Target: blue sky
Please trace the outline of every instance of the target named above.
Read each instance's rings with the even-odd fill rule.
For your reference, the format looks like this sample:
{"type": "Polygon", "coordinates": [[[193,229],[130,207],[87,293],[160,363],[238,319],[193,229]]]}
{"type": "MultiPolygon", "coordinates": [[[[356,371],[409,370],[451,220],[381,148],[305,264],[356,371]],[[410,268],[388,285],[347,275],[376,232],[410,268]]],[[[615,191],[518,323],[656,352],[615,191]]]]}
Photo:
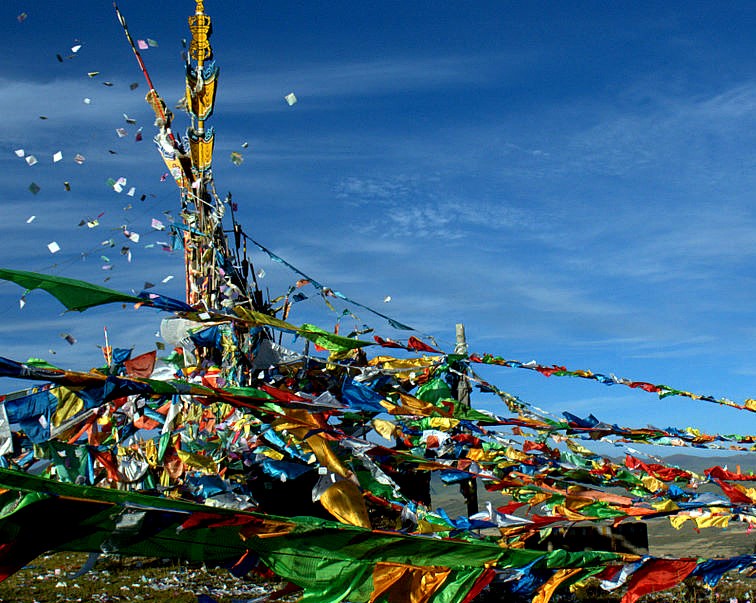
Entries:
{"type": "MultiPolygon", "coordinates": [[[[416,328],[452,350],[455,322],[465,322],[471,351],[616,375],[740,401],[756,395],[756,297],[754,183],[756,172],[756,72],[753,4],[700,2],[456,3],[404,2],[244,3],[207,0],[206,9],[214,21],[213,44],[221,73],[214,125],[216,129],[215,179],[219,193],[232,192],[249,235],[325,285],[416,328]],[[233,151],[244,154],[240,167],[229,161],[233,151]],[[283,97],[291,91],[299,98],[290,108],[283,97]]],[[[153,118],[144,100],[146,87],[109,2],[6,1],[0,7],[0,29],[7,49],[0,58],[0,168],[5,173],[0,226],[0,266],[65,275],[128,291],[151,281],[163,293],[182,297],[182,258],[159,249],[167,237],[149,224],[178,216],[178,190],[160,179],[164,167],[151,142],[153,118]],[[128,183],[119,195],[105,181],[123,177],[128,183]],[[19,148],[39,159],[32,167],[13,153],[19,148]],[[77,225],[104,212],[96,229],[77,225]],[[141,234],[139,244],[125,239],[122,228],[141,234]],[[53,240],[62,248],[52,256],[46,246],[53,240]],[[134,141],[138,126],[144,128],[144,141],[134,141]]],[[[42,292],[33,292],[19,309],[20,287],[0,282],[0,355],[20,360],[40,356],[67,368],[86,370],[99,363],[105,325],[115,346],[151,349],[161,315],[111,306],[71,315],[42,292]],[[79,342],[69,347],[62,334],[72,333],[79,342]]],[[[625,388],[501,368],[482,372],[502,389],[556,414],[564,410],[630,426],[695,426],[710,432],[753,433],[751,414],[683,398],[663,399],[625,388]]],[[[183,94],[181,47],[194,2],[153,3],[124,0],[119,4],[134,37],[159,43],[142,53],[157,89],[172,107],[183,94]]],[[[257,253],[262,286],[276,296],[298,277],[257,253]]],[[[332,328],[336,316],[312,299],[295,307],[291,320],[332,328]]],[[[375,316],[350,308],[383,337],[407,337],[375,316]]],[[[479,405],[503,413],[492,397],[477,397],[479,405]]],[[[175,126],[181,132],[189,121],[177,111],[175,126]]]]}

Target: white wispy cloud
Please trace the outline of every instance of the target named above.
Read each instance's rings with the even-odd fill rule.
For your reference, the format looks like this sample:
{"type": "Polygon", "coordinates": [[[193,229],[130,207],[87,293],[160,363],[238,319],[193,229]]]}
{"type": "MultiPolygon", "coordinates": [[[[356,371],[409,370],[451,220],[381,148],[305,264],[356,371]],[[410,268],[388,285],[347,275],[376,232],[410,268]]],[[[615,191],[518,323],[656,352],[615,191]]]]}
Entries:
{"type": "Polygon", "coordinates": [[[227,110],[262,111],[280,110],[285,94],[294,91],[300,101],[293,110],[299,111],[318,110],[333,110],[324,104],[336,97],[343,98],[375,97],[385,94],[394,94],[411,91],[432,94],[433,90],[451,86],[469,86],[484,87],[495,79],[503,77],[505,72],[522,70],[524,66],[512,57],[492,56],[456,56],[451,55],[426,58],[408,56],[380,59],[299,65],[294,69],[256,72],[252,69],[239,67],[224,79],[224,106],[227,110]]]}

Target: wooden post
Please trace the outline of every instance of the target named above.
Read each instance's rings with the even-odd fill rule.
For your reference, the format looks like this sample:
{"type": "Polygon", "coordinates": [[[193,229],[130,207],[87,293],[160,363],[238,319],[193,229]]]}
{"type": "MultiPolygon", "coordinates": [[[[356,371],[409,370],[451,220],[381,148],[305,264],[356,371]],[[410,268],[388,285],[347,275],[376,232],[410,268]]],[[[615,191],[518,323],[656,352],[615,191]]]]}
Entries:
{"type": "MultiPolygon", "coordinates": [[[[470,392],[471,394],[471,387],[466,377],[461,375],[457,382],[457,389],[456,396],[461,405],[467,409],[471,408],[470,392]]],[[[466,356],[468,352],[467,347],[464,323],[456,323],[456,343],[454,353],[466,356]]],[[[461,363],[459,368],[462,368],[461,363]]]]}
{"type": "MultiPolygon", "coordinates": [[[[464,363],[455,363],[458,371],[464,374],[458,375],[456,397],[461,406],[467,409],[471,408],[471,387],[469,381],[466,376],[466,369],[464,363]]],[[[478,512],[477,478],[470,478],[460,483],[460,490],[466,502],[468,517],[478,512]]],[[[466,356],[468,352],[465,333],[464,324],[456,323],[456,343],[454,353],[466,356]]]]}

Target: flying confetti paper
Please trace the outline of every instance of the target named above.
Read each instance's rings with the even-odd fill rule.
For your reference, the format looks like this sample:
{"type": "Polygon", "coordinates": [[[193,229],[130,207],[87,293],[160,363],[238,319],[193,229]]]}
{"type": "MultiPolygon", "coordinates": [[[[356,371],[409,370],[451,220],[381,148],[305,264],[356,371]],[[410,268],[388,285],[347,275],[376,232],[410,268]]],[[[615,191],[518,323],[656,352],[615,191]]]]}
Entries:
{"type": "Polygon", "coordinates": [[[31,215],[26,221],[27,224],[29,224],[33,222],[36,218],[36,215],[31,215]]]}
{"type": "Polygon", "coordinates": [[[33,193],[32,194],[36,195],[41,189],[41,187],[34,182],[33,182],[29,185],[28,190],[33,193]]]}
{"type": "Polygon", "coordinates": [[[173,279],[175,277],[172,275],[168,275],[170,276],[166,276],[161,282],[165,284],[166,283],[173,279]]]}
{"type": "Polygon", "coordinates": [[[135,187],[131,187],[127,193],[127,196],[134,197],[135,193],[135,187]]]}
{"type": "Polygon", "coordinates": [[[160,231],[165,230],[165,226],[164,225],[160,220],[153,218],[151,222],[151,225],[153,229],[160,231]]]}
{"type": "Polygon", "coordinates": [[[93,78],[99,75],[99,71],[92,71],[87,73],[88,77],[93,78]]]}
{"type": "Polygon", "coordinates": [[[158,43],[157,41],[153,39],[147,38],[147,42],[150,47],[158,47],[158,43]]]}
{"type": "Polygon", "coordinates": [[[136,119],[132,118],[131,119],[128,115],[124,113],[123,115],[126,122],[127,123],[131,125],[135,125],[136,123],[136,119]]]}
{"type": "Polygon", "coordinates": [[[52,241],[47,245],[48,249],[51,254],[54,254],[60,251],[60,247],[58,243],[54,241],[52,241]]]}
{"type": "Polygon", "coordinates": [[[72,191],[71,190],[70,182],[66,181],[64,181],[64,189],[68,192],[72,191]]]}
{"type": "Polygon", "coordinates": [[[63,156],[61,151],[57,151],[53,156],[53,162],[56,163],[62,160],[63,156]]]}
{"type": "Polygon", "coordinates": [[[241,165],[243,161],[243,157],[240,153],[236,152],[232,152],[230,156],[231,160],[232,163],[237,166],[241,165]]]}
{"type": "Polygon", "coordinates": [[[74,157],[74,162],[80,165],[84,163],[85,159],[86,158],[82,155],[77,153],[74,157]]]}
{"type": "Polygon", "coordinates": [[[71,52],[75,54],[76,53],[82,48],[82,46],[81,44],[77,44],[72,47],[71,48],[71,52]]]}
{"type": "Polygon", "coordinates": [[[60,335],[69,345],[73,345],[77,343],[77,339],[72,335],[68,333],[61,333],[60,335]]]}
{"type": "MultiPolygon", "coordinates": [[[[127,183],[127,179],[124,177],[119,177],[118,180],[114,181],[111,186],[116,192],[121,193],[123,190],[127,183]]],[[[110,179],[108,182],[110,183],[110,179]]]]}
{"type": "Polygon", "coordinates": [[[117,134],[119,138],[123,138],[123,137],[127,136],[127,132],[125,129],[121,128],[117,128],[116,131],[117,134]]]}
{"type": "Polygon", "coordinates": [[[291,92],[284,97],[289,106],[292,106],[297,103],[297,98],[293,92],[291,92]]]}
{"type": "Polygon", "coordinates": [[[24,157],[25,153],[24,149],[18,149],[14,151],[14,152],[17,157],[22,158],[24,157]]]}
{"type": "Polygon", "coordinates": [[[142,128],[140,127],[137,131],[135,135],[135,141],[138,142],[142,141],[143,137],[142,132],[142,128]]]}
{"type": "Polygon", "coordinates": [[[28,15],[27,13],[23,12],[17,15],[17,19],[19,23],[22,23],[27,19],[28,15]]]}
{"type": "Polygon", "coordinates": [[[392,298],[391,296],[386,296],[383,301],[384,303],[388,303],[391,302],[392,298]]]}
{"type": "Polygon", "coordinates": [[[25,159],[28,165],[32,166],[39,162],[38,161],[34,155],[28,155],[25,159]]]}
{"type": "Polygon", "coordinates": [[[141,39],[137,40],[137,45],[139,50],[146,50],[150,47],[149,46],[145,40],[141,39]]]}
{"type": "Polygon", "coordinates": [[[133,91],[139,87],[139,84],[136,82],[134,82],[129,85],[129,89],[133,91]]]}
{"type": "Polygon", "coordinates": [[[83,100],[83,103],[88,105],[91,104],[91,99],[89,97],[85,97],[83,100]]]}

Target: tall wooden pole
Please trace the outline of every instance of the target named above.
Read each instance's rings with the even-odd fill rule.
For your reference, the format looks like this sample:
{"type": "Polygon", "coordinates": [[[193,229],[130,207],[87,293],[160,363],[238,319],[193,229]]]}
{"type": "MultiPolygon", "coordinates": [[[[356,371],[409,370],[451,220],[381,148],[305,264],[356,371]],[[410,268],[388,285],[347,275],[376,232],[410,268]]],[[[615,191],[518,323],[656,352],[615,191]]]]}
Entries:
{"type": "MultiPolygon", "coordinates": [[[[460,489],[466,503],[468,517],[478,512],[477,479],[473,477],[460,483],[460,489]]],[[[462,363],[458,363],[458,367],[460,373],[457,383],[456,397],[461,406],[467,409],[471,408],[471,387],[469,381],[466,376],[466,369],[462,363]]],[[[454,353],[460,355],[467,356],[468,353],[466,339],[464,324],[456,323],[456,343],[454,353]]]]}

